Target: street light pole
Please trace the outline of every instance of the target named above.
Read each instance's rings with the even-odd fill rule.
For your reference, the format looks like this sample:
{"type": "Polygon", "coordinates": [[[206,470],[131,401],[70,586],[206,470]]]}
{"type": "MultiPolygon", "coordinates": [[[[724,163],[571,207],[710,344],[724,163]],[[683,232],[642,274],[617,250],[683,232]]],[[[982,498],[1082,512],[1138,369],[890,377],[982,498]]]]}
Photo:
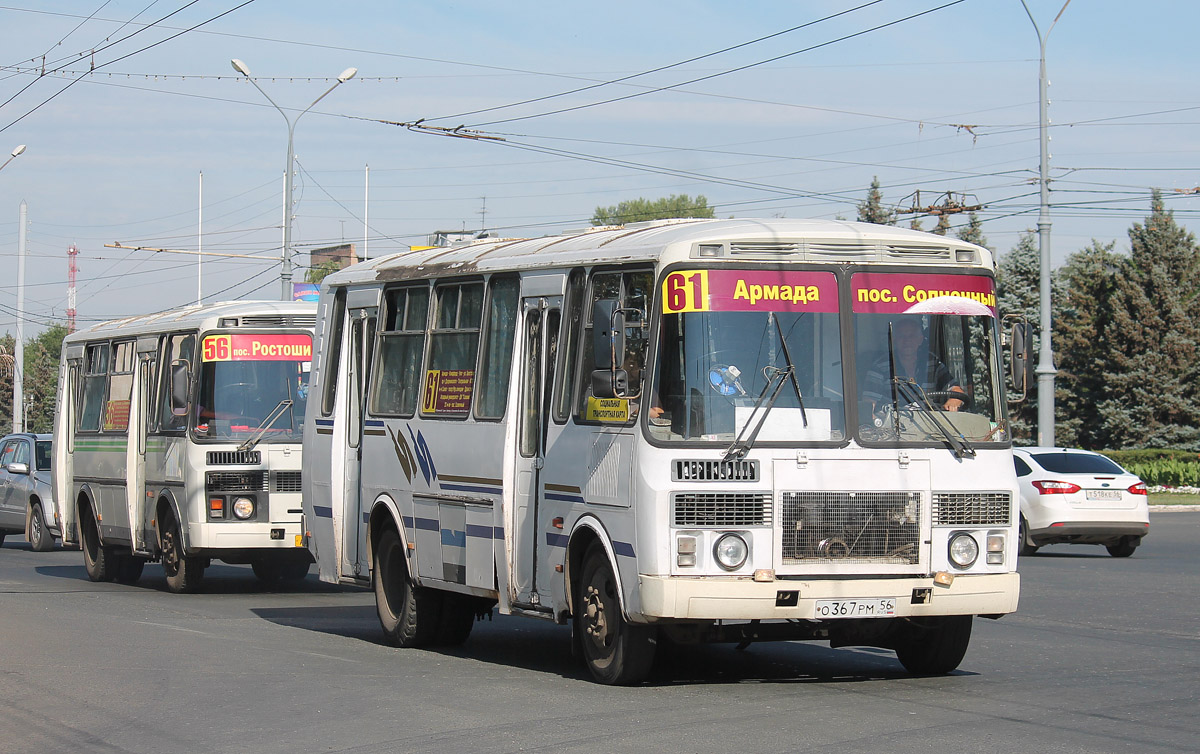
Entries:
{"type": "Polygon", "coordinates": [[[25,151],[27,145],[19,145],[13,149],[8,158],[3,164],[0,164],[0,171],[14,159],[25,151]]]}
{"type": "Polygon", "coordinates": [[[299,119],[339,85],[353,78],[357,72],[356,68],[348,68],[339,75],[335,83],[292,119],[257,83],[252,77],[246,64],[238,59],[232,59],[231,64],[235,70],[244,76],[277,110],[283,116],[288,128],[287,154],[285,168],[283,240],[281,276],[281,300],[292,300],[293,255],[292,242],[294,144],[294,134],[295,126],[299,119]]]}
{"type": "Polygon", "coordinates": [[[1051,301],[1051,282],[1049,188],[1048,80],[1046,74],[1046,44],[1050,33],[1069,5],[1070,0],[1065,2],[1044,36],[1040,31],[1025,1],[1020,0],[1038,36],[1040,50],[1039,65],[1039,129],[1040,153],[1039,170],[1040,204],[1038,227],[1040,266],[1039,292],[1040,324],[1041,337],[1038,363],[1036,369],[1038,390],[1037,446],[1052,447],[1055,443],[1054,387],[1056,371],[1053,363],[1051,301]]]}

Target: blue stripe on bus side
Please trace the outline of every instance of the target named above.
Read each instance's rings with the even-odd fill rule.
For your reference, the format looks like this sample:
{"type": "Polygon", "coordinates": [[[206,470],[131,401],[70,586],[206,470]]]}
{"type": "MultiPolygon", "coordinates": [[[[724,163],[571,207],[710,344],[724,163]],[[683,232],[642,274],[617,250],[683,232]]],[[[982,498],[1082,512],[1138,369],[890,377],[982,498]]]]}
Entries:
{"type": "Polygon", "coordinates": [[[466,532],[449,529],[441,529],[440,532],[442,545],[466,549],[466,540],[467,536],[466,532]]]}
{"type": "Polygon", "coordinates": [[[573,503],[585,503],[585,499],[581,495],[576,495],[560,493],[546,492],[544,496],[547,500],[550,500],[573,503]]]}
{"type": "MultiPolygon", "coordinates": [[[[546,532],[546,543],[548,546],[565,548],[569,542],[569,535],[561,534],[550,532],[546,532]]],[[[629,557],[635,557],[635,552],[632,544],[624,542],[614,541],[613,546],[614,553],[618,556],[629,557]]]]}
{"type": "Polygon", "coordinates": [[[420,518],[419,517],[414,519],[415,528],[419,530],[436,531],[434,532],[440,531],[440,524],[438,520],[434,519],[420,518]]]}
{"type": "Polygon", "coordinates": [[[502,488],[472,485],[458,484],[453,484],[440,480],[438,481],[442,490],[476,493],[494,495],[502,495],[502,488]]]}

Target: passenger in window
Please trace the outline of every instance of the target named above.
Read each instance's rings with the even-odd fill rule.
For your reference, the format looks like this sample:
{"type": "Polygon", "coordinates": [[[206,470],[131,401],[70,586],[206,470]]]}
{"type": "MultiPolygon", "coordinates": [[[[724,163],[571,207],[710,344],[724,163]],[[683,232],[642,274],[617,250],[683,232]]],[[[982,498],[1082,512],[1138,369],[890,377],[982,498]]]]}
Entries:
{"type": "Polygon", "coordinates": [[[966,393],[949,369],[938,357],[929,350],[921,320],[915,317],[903,317],[892,323],[892,342],[895,350],[890,356],[886,352],[874,362],[868,372],[864,388],[864,397],[871,402],[873,411],[891,402],[892,394],[891,375],[894,367],[896,379],[914,381],[929,397],[934,406],[947,411],[957,411],[964,405],[966,393]],[[961,400],[953,397],[950,393],[960,393],[965,397],[961,400]]]}

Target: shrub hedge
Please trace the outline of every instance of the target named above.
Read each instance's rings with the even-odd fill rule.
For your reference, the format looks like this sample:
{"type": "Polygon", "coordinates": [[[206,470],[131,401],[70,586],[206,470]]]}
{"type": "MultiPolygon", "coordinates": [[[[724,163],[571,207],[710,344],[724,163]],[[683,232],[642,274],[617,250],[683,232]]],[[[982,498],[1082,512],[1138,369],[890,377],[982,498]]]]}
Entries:
{"type": "Polygon", "coordinates": [[[1165,449],[1135,449],[1133,450],[1109,450],[1099,451],[1132,473],[1137,475],[1148,485],[1158,485],[1174,487],[1183,486],[1200,487],[1200,455],[1192,451],[1165,449]]]}

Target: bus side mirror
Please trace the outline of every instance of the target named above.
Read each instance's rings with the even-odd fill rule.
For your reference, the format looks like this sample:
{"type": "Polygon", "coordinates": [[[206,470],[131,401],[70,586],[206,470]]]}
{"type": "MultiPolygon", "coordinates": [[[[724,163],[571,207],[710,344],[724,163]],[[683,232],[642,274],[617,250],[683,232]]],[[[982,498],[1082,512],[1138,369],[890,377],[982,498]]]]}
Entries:
{"type": "Polygon", "coordinates": [[[597,398],[609,399],[629,397],[629,382],[628,373],[623,369],[597,369],[592,372],[591,379],[591,394],[597,398]]]}
{"type": "Polygon", "coordinates": [[[625,352],[625,321],[624,313],[616,299],[601,299],[594,303],[592,312],[593,334],[594,366],[596,370],[609,371],[618,367],[625,352]]]}
{"type": "Polygon", "coordinates": [[[177,417],[186,416],[188,412],[189,365],[187,361],[179,360],[171,363],[170,368],[170,387],[172,415],[177,417]]]}
{"type": "Polygon", "coordinates": [[[1009,370],[1014,389],[1020,393],[1023,400],[1033,382],[1034,370],[1032,326],[1028,322],[1019,321],[1012,324],[1010,339],[1010,359],[1009,370]]]}

